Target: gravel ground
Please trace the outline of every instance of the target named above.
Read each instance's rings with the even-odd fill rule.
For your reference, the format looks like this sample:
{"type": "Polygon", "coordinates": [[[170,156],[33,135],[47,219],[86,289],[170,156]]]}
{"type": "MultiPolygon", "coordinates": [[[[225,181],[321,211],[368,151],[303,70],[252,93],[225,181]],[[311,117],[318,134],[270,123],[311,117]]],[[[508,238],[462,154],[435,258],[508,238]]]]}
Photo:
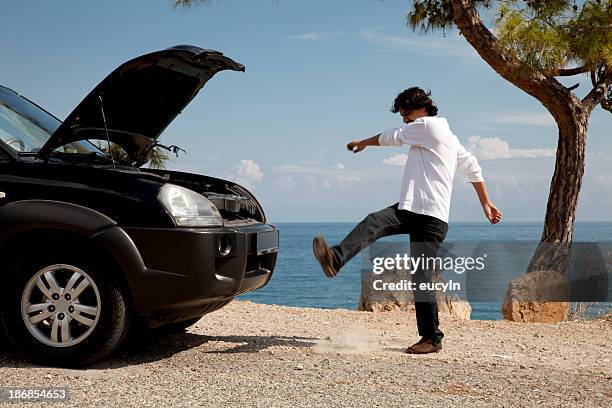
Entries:
{"type": "Polygon", "coordinates": [[[403,350],[418,339],[414,316],[405,312],[370,313],[345,310],[325,310],[262,305],[249,302],[234,302],[225,308],[207,316],[182,334],[150,332],[133,339],[111,358],[86,369],[61,369],[33,366],[5,348],[0,355],[0,387],[68,387],[69,401],[52,406],[126,406],[289,407],[318,406],[341,407],[521,407],[612,407],[612,320],[576,321],[553,324],[524,324],[501,321],[459,321],[442,315],[442,327],[446,335],[443,351],[435,354],[417,356],[404,354],[403,350]]]}

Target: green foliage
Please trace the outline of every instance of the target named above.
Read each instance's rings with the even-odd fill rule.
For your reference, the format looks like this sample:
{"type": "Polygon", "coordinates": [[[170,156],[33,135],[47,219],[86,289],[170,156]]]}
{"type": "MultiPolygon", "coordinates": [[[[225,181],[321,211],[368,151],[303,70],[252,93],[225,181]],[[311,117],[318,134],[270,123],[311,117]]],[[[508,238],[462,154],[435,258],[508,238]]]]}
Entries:
{"type": "Polygon", "coordinates": [[[165,164],[170,158],[168,152],[159,147],[155,147],[149,151],[147,158],[148,160],[149,167],[155,169],[165,169],[165,164]]]}
{"type": "MultiPolygon", "coordinates": [[[[498,0],[475,0],[477,7],[489,9],[495,8],[495,29],[499,42],[517,56],[519,60],[527,66],[548,73],[572,64],[595,68],[603,64],[612,66],[612,0],[569,1],[565,0],[498,0]]],[[[419,29],[425,32],[429,32],[439,29],[446,30],[454,25],[452,8],[450,0],[414,0],[408,16],[408,24],[415,30],[419,29]]]]}
{"type": "MultiPolygon", "coordinates": [[[[147,162],[150,168],[159,169],[165,169],[165,164],[170,158],[169,152],[160,147],[154,147],[147,153],[147,162]]],[[[131,161],[125,151],[120,145],[111,142],[110,152],[114,160],[119,163],[130,164],[131,161]]],[[[104,142],[98,140],[96,144],[100,149],[106,153],[109,153],[108,145],[104,142]]]]}
{"type": "Polygon", "coordinates": [[[565,30],[566,40],[569,45],[570,57],[575,60],[582,61],[587,65],[592,66],[602,63],[612,67],[612,0],[596,2],[587,2],[577,16],[573,19],[567,22],[565,30]]]}
{"type": "Polygon", "coordinates": [[[555,7],[556,12],[549,10],[537,9],[526,7],[514,7],[509,4],[502,4],[499,9],[499,13],[496,22],[496,26],[499,41],[508,48],[514,51],[521,61],[531,67],[545,71],[553,70],[566,65],[570,56],[570,46],[567,40],[565,28],[559,21],[559,15],[564,13],[563,7],[555,7]]]}
{"type": "Polygon", "coordinates": [[[412,9],[408,15],[408,23],[413,30],[419,29],[424,32],[432,32],[437,29],[441,29],[445,30],[453,25],[453,21],[452,8],[449,0],[419,0],[413,1],[413,5],[412,9]]]}
{"type": "MultiPolygon", "coordinates": [[[[424,32],[432,32],[438,29],[446,30],[450,28],[454,25],[452,8],[450,0],[414,0],[412,3],[412,8],[407,17],[408,23],[413,30],[419,29],[424,32]]],[[[490,8],[493,0],[475,0],[476,5],[486,8],[490,8]]]]}
{"type": "Polygon", "coordinates": [[[500,42],[517,54],[522,62],[533,68],[545,71],[554,70],[570,64],[583,65],[594,68],[601,64],[612,64],[612,0],[603,1],[586,1],[579,6],[567,1],[539,1],[535,7],[526,2],[501,3],[496,20],[496,27],[500,42]]]}

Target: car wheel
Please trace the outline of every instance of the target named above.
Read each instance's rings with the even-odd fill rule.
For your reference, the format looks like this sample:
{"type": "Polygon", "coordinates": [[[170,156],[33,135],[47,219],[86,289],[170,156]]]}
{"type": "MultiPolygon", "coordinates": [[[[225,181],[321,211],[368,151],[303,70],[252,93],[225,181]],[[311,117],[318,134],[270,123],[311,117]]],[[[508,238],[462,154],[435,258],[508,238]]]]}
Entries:
{"type": "Polygon", "coordinates": [[[77,366],[90,363],[107,355],[117,348],[127,333],[130,317],[124,296],[116,282],[108,272],[104,262],[91,254],[64,246],[45,249],[34,256],[30,255],[15,265],[12,273],[5,274],[9,282],[4,291],[4,304],[2,310],[2,320],[9,340],[18,350],[37,363],[65,366],[77,366]],[[77,252],[83,255],[72,255],[77,252]]]}

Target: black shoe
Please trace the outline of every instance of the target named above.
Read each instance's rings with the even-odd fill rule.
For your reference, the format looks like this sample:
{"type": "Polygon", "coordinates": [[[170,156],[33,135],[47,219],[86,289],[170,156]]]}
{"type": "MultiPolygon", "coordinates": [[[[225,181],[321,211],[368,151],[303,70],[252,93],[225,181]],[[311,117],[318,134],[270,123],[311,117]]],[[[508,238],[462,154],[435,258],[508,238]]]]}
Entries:
{"type": "Polygon", "coordinates": [[[313,254],[320,264],[326,276],[332,278],[336,276],[337,272],[333,265],[333,254],[326,241],[323,236],[316,236],[313,240],[313,254]]]}

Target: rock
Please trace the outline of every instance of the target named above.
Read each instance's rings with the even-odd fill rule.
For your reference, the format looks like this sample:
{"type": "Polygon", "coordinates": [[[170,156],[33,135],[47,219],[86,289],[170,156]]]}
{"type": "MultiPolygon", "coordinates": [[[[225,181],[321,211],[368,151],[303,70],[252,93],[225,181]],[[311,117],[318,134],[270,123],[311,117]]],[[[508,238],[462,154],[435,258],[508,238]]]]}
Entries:
{"type": "Polygon", "coordinates": [[[569,284],[567,278],[555,271],[549,270],[533,271],[511,281],[508,286],[502,308],[502,313],[505,319],[518,322],[533,322],[552,323],[566,320],[568,315],[569,303],[560,300],[569,299],[569,284]]]}
{"type": "Polygon", "coordinates": [[[304,370],[304,366],[302,364],[298,364],[295,368],[295,370],[304,370]]]}
{"type": "Polygon", "coordinates": [[[438,308],[440,313],[446,313],[460,320],[470,320],[472,308],[469,302],[459,299],[455,296],[442,295],[438,297],[438,308]]]}
{"type": "MultiPolygon", "coordinates": [[[[393,283],[411,279],[411,275],[407,271],[396,270],[392,271],[387,271],[381,275],[367,274],[363,274],[363,278],[358,309],[360,311],[384,312],[398,310],[414,312],[414,299],[413,292],[409,290],[390,290],[378,291],[373,288],[373,282],[379,279],[386,283],[393,283]]],[[[468,301],[461,300],[455,295],[451,295],[437,292],[438,309],[440,313],[449,315],[461,320],[470,320],[472,309],[468,301]]],[[[433,282],[441,282],[440,274],[434,274],[433,282]]]]}
{"type": "Polygon", "coordinates": [[[520,364],[520,369],[527,369],[527,366],[523,364],[520,364]]]}

